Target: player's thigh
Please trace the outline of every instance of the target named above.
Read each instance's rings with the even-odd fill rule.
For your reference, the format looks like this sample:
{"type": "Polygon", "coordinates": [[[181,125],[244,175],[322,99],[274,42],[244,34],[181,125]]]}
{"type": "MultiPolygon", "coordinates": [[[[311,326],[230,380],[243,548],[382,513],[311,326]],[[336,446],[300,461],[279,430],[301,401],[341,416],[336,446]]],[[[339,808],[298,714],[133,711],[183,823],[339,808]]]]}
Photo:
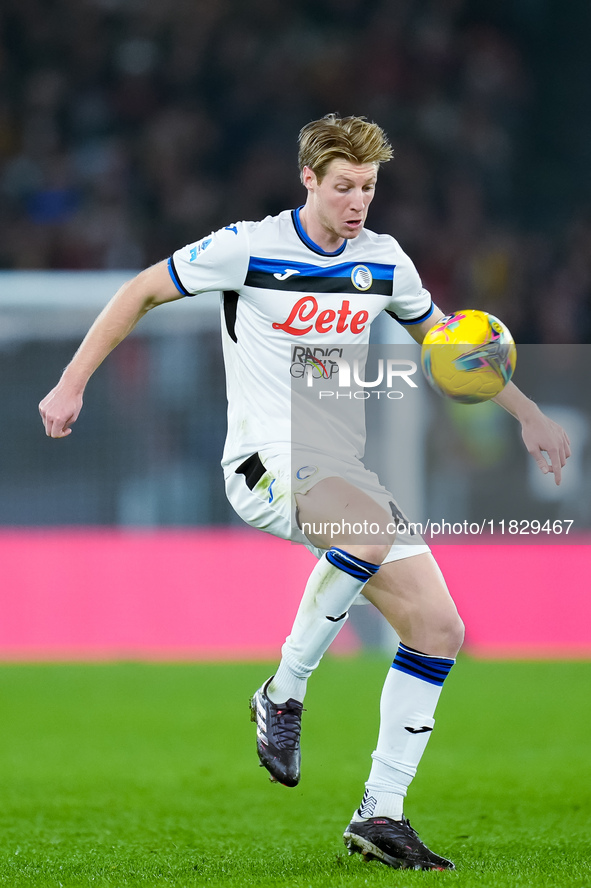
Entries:
{"type": "Polygon", "coordinates": [[[371,560],[370,549],[375,549],[374,555],[377,563],[385,557],[395,537],[392,515],[388,513],[367,493],[339,476],[323,478],[305,493],[296,494],[299,526],[313,545],[325,549],[335,546],[344,547],[353,553],[355,549],[364,550],[366,559],[371,560]]]}
{"type": "Polygon", "coordinates": [[[364,586],[364,595],[381,612],[396,631],[405,644],[430,655],[454,657],[463,642],[463,624],[440,570],[431,553],[424,553],[381,565],[379,572],[364,586]]]}

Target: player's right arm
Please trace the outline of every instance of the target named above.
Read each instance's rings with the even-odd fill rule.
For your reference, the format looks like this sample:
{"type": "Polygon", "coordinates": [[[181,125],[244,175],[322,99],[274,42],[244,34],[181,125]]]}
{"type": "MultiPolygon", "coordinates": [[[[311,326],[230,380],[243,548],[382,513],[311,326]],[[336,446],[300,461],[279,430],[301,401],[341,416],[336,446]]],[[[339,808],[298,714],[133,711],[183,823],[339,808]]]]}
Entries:
{"type": "Polygon", "coordinates": [[[175,285],[168,270],[167,262],[163,261],[145,270],[123,285],[99,315],[89,330],[71,361],[65,369],[59,382],[40,403],[39,408],[47,436],[61,439],[71,434],[71,425],[76,421],[82,407],[84,390],[90,377],[108,355],[134,328],[140,319],[151,309],[161,304],[179,299],[183,296],[175,285]]]}

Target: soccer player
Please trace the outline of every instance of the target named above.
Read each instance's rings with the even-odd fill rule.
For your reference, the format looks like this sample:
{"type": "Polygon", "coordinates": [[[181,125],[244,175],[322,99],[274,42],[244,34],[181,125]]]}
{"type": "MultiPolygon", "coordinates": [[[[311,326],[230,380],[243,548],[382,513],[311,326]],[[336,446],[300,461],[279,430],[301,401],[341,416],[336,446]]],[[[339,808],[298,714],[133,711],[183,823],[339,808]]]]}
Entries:
{"type": "MultiPolygon", "coordinates": [[[[298,163],[307,197],[304,206],[257,222],[237,222],[179,250],[125,284],[97,318],[56,386],[39,405],[47,436],[66,438],[81,409],[83,392],[92,373],[147,312],[160,304],[213,291],[221,293],[222,331],[228,395],[228,432],[222,460],[228,498],[239,515],[251,525],[281,537],[302,542],[318,555],[276,673],[254,693],[250,707],[257,724],[257,752],[274,780],[292,787],[300,780],[300,727],[307,680],[346,621],[350,606],[363,595],[390,621],[401,640],[383,686],[378,740],[364,794],[343,836],[349,849],[398,868],[453,869],[453,863],[427,849],[403,814],[403,802],[433,728],[435,706],[463,639],[463,625],[437,564],[422,538],[395,534],[400,512],[391,495],[360,461],[364,431],[357,416],[349,423],[324,408],[304,409],[305,421],[293,423],[292,411],[300,402],[302,392],[293,387],[293,367],[307,363],[306,354],[326,354],[319,366],[326,371],[330,357],[367,346],[372,321],[385,310],[420,343],[430,327],[442,317],[409,259],[391,235],[377,235],[364,227],[381,164],[393,154],[382,128],[362,118],[329,115],[302,128],[298,163]],[[379,529],[378,534],[334,537],[325,530],[332,524],[367,521],[379,529]]],[[[544,473],[553,473],[557,485],[570,450],[566,434],[510,382],[495,400],[519,420],[525,445],[544,473]]]]}

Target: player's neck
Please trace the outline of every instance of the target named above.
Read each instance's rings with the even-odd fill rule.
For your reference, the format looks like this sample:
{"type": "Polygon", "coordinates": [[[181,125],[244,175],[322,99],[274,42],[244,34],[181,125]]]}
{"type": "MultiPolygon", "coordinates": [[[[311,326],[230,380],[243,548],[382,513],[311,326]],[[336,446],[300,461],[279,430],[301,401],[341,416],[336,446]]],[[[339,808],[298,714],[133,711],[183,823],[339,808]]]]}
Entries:
{"type": "Polygon", "coordinates": [[[309,239],[324,251],[328,253],[336,252],[343,246],[345,239],[336,233],[326,228],[306,204],[301,210],[299,214],[299,219],[302,226],[309,239]]]}

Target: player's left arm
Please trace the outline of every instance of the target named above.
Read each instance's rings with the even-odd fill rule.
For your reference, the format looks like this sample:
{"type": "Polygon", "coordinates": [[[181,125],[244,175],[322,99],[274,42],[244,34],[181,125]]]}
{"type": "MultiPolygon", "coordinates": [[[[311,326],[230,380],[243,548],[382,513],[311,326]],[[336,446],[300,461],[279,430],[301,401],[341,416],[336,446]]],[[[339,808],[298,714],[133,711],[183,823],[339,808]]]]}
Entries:
{"type": "MultiPolygon", "coordinates": [[[[553,473],[555,482],[559,486],[561,479],[561,471],[571,453],[568,436],[563,428],[544,414],[535,403],[522,393],[514,383],[509,382],[500,394],[493,399],[498,404],[506,410],[520,422],[522,435],[525,446],[544,474],[553,473]],[[544,454],[548,454],[549,464],[544,454]]],[[[429,318],[419,324],[405,328],[416,341],[421,344],[428,330],[444,316],[442,311],[435,306],[429,318]]]]}
{"type": "Polygon", "coordinates": [[[444,314],[437,306],[433,305],[433,309],[428,318],[418,324],[403,325],[410,335],[419,345],[421,345],[428,331],[444,317],[444,314]]]}
{"type": "MultiPolygon", "coordinates": [[[[520,423],[524,444],[544,474],[553,473],[556,485],[561,483],[561,471],[570,455],[570,442],[564,429],[548,417],[511,382],[493,400],[514,416],[520,423]]],[[[416,342],[421,345],[428,331],[444,317],[444,313],[432,302],[432,310],[425,319],[418,322],[404,319],[413,315],[412,306],[420,318],[421,299],[429,294],[423,289],[419,275],[410,259],[403,253],[398,257],[394,283],[393,298],[388,313],[401,323],[416,342]]]]}
{"type": "Polygon", "coordinates": [[[568,435],[562,427],[543,413],[536,404],[520,391],[514,383],[510,382],[493,400],[510,413],[520,422],[522,435],[525,446],[544,474],[553,473],[556,486],[561,483],[561,471],[571,453],[568,435]],[[548,456],[550,465],[544,454],[548,456]]]}

